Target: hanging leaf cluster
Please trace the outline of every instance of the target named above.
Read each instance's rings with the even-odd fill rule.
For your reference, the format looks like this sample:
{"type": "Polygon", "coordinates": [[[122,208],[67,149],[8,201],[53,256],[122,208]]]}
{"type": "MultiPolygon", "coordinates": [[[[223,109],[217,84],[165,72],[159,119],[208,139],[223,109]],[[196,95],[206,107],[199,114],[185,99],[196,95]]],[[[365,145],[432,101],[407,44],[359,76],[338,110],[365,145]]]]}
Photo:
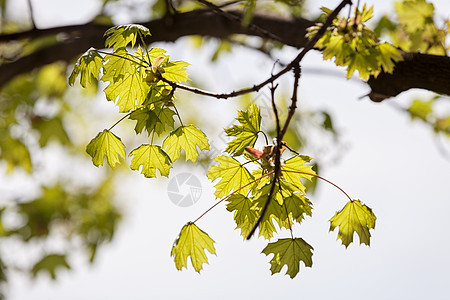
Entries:
{"type": "MultiPolygon", "coordinates": [[[[99,79],[107,84],[104,92],[108,101],[114,102],[123,116],[117,123],[102,131],[90,141],[86,149],[96,167],[101,166],[106,161],[113,169],[126,158],[126,147],[120,138],[111,131],[118,123],[127,118],[135,122],[134,130],[136,134],[147,133],[149,141],[130,151],[127,155],[131,157],[130,169],[139,171],[146,177],[168,176],[174,160],[182,158],[182,152],[186,161],[196,162],[200,151],[209,149],[208,140],[203,132],[192,125],[184,125],[176,106],[175,89],[189,80],[186,70],[187,62],[171,61],[165,50],[158,48],[147,49],[145,41],[151,34],[147,28],[134,24],[114,27],[106,31],[106,46],[112,50],[105,52],[91,48],[78,60],[68,81],[72,86],[78,77],[81,86],[96,85],[99,79]],[[158,145],[153,142],[155,134],[166,138],[158,145]],[[175,126],[174,116],[178,119],[179,125],[175,126]]],[[[211,167],[205,175],[214,183],[215,197],[226,202],[226,209],[233,214],[236,226],[243,238],[249,239],[256,229],[259,237],[269,240],[286,230],[290,232],[291,238],[282,238],[268,244],[261,252],[273,256],[270,261],[272,274],[279,273],[287,264],[287,273],[292,279],[299,273],[301,261],[307,268],[312,266],[313,247],[302,238],[294,236],[294,226],[302,223],[306,216],[312,216],[313,204],[306,196],[307,190],[306,182],[319,177],[310,165],[311,158],[293,151],[285,142],[269,145],[266,133],[261,130],[262,120],[259,107],[253,104],[243,111],[238,111],[237,123],[225,129],[226,136],[232,138],[225,150],[226,154],[214,158],[216,164],[211,167]],[[260,134],[266,136],[266,145],[260,150],[254,148],[260,134]]],[[[171,250],[177,269],[188,268],[188,259],[198,273],[208,261],[207,253],[216,254],[213,239],[195,224],[201,217],[183,227],[171,250]]],[[[370,244],[370,229],[374,228],[376,219],[371,210],[359,201],[350,199],[349,203],[331,219],[331,231],[339,227],[338,237],[346,247],[352,242],[354,233],[358,233],[361,243],[370,244]]],[[[338,19],[333,32],[318,43],[324,47],[324,55],[341,56],[345,54],[334,53],[330,45],[337,42],[342,46],[342,42],[335,39],[353,39],[351,51],[359,52],[365,44],[371,44],[370,35],[362,24],[370,18],[371,11],[365,9],[351,22],[361,35],[356,32],[343,34],[342,19],[338,19]]],[[[369,66],[370,74],[379,72],[381,68],[390,70],[392,62],[377,61],[377,67],[369,66]]],[[[369,51],[375,51],[384,57],[391,50],[382,45],[374,45],[369,51]]],[[[350,68],[357,69],[354,62],[346,61],[350,68]]],[[[53,265],[49,264],[49,273],[53,272],[53,265]]]]}
{"type": "MultiPolygon", "coordinates": [[[[333,59],[337,66],[345,66],[347,70],[347,78],[351,77],[355,71],[358,71],[359,77],[364,80],[368,80],[370,76],[376,77],[382,71],[392,73],[396,62],[401,61],[402,57],[400,50],[388,43],[382,43],[377,40],[375,32],[368,28],[365,23],[372,18],[373,12],[373,7],[368,7],[364,4],[361,11],[358,7],[355,8],[353,17],[348,19],[340,16],[333,21],[333,24],[319,40],[316,44],[317,47],[322,49],[323,59],[328,60],[333,59]]],[[[308,37],[314,36],[322,26],[322,22],[308,29],[308,37]]],[[[324,18],[332,12],[326,8],[322,8],[324,18]]]]}
{"type": "MultiPolygon", "coordinates": [[[[81,85],[85,87],[90,84],[97,84],[99,76],[101,81],[109,83],[104,90],[107,100],[114,102],[119,109],[119,113],[127,114],[121,119],[127,118],[136,121],[135,132],[139,134],[145,131],[151,137],[148,144],[144,144],[133,150],[128,155],[132,157],[130,166],[131,170],[140,170],[145,177],[168,176],[173,162],[181,157],[183,150],[187,160],[195,162],[201,150],[209,149],[208,140],[203,132],[192,125],[184,125],[175,107],[174,89],[170,83],[182,83],[189,80],[186,68],[189,64],[182,61],[170,61],[165,50],[158,48],[147,49],[145,45],[145,38],[151,35],[149,30],[143,26],[134,24],[113,27],[106,31],[106,48],[112,48],[112,52],[104,52],[91,48],[79,58],[68,81],[72,86],[78,77],[81,85]],[[153,140],[155,133],[159,136],[168,134],[161,145],[154,145],[153,140]],[[180,124],[176,129],[174,116],[178,117],[180,124]],[[138,46],[136,50],[131,50],[139,43],[144,46],[138,46]]],[[[87,146],[86,151],[91,157],[95,166],[103,165],[105,159],[110,166],[114,167],[126,157],[125,146],[120,137],[111,132],[114,126],[99,133],[87,146]]]]}

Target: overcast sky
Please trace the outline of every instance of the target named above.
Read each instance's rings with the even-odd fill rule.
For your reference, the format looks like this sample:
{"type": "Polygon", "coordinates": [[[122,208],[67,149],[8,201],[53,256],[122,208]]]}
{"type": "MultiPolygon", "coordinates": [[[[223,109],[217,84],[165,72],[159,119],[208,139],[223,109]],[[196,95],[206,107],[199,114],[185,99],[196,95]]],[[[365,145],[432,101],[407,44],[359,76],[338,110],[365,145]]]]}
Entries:
{"type": "MultiPolygon", "coordinates": [[[[364,84],[348,80],[343,77],[308,74],[307,69],[336,70],[331,63],[324,63],[318,54],[309,54],[303,63],[305,70],[300,86],[300,106],[330,110],[342,135],[343,147],[337,150],[338,160],[321,174],[341,186],[354,198],[360,199],[372,209],[377,217],[376,229],[372,232],[371,246],[353,244],[347,249],[336,240],[337,232],[328,232],[330,218],[346,204],[346,198],[333,187],[323,184],[311,198],[314,203],[313,217],[294,229],[294,234],[303,238],[314,247],[313,268],[306,268],[301,264],[301,271],[294,280],[282,274],[270,275],[269,257],[260,253],[267,242],[261,239],[243,242],[229,213],[222,204],[196,224],[216,241],[217,256],[209,256],[209,263],[199,275],[190,268],[181,272],[177,271],[170,254],[172,244],[182,226],[199,215],[214,202],[212,184],[204,178],[202,166],[180,166],[171,171],[170,179],[182,172],[192,172],[201,180],[202,194],[196,205],[186,208],[176,206],[168,199],[167,188],[168,180],[148,180],[136,173],[124,178],[124,182],[134,187],[134,193],[119,195],[126,200],[126,215],[112,243],[100,249],[97,261],[92,266],[81,259],[73,261],[73,270],[60,272],[59,281],[53,282],[44,275],[34,282],[20,277],[13,281],[10,295],[13,300],[44,299],[48,300],[103,299],[171,299],[178,297],[189,299],[282,299],[288,297],[299,299],[448,299],[450,292],[450,237],[448,233],[450,204],[450,161],[440,152],[438,144],[443,143],[450,152],[449,143],[438,142],[427,127],[409,120],[408,116],[396,111],[389,102],[374,104],[367,99],[357,100],[369,91],[364,84]]],[[[194,49],[185,46],[168,45],[164,48],[174,57],[191,63],[190,74],[220,92],[258,82],[270,74],[271,66],[257,54],[241,49],[223,57],[219,63],[209,69],[207,54],[212,51],[194,49]]],[[[93,1],[41,1],[35,0],[36,4],[46,3],[45,10],[36,5],[36,13],[43,16],[36,21],[42,26],[85,21],[95,14],[93,1]]],[[[198,99],[202,105],[210,100],[208,116],[226,127],[235,117],[235,113],[223,109],[227,104],[216,104],[217,100],[198,99]]],[[[427,97],[431,94],[418,91],[411,91],[389,101],[403,104],[415,97],[427,97]]],[[[440,16],[449,17],[450,3],[446,0],[433,1],[440,16]]],[[[375,14],[388,11],[393,5],[393,1],[366,1],[375,4],[375,14]]],[[[311,10],[323,5],[333,8],[339,1],[314,1],[311,10]]],[[[295,51],[289,50],[276,54],[286,62],[295,55],[295,51]]],[[[279,237],[287,237],[289,233],[282,231],[279,237]]],[[[320,153],[304,153],[314,157],[320,153]]]]}

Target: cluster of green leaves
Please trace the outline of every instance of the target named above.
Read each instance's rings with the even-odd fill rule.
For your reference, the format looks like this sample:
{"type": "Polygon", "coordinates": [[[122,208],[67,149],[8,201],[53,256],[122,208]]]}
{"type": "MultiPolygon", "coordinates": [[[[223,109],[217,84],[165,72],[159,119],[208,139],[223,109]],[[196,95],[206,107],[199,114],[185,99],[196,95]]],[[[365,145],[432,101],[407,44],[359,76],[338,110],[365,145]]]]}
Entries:
{"type": "MultiPolygon", "coordinates": [[[[358,71],[360,79],[366,80],[371,76],[377,76],[381,71],[392,73],[396,61],[402,60],[401,51],[395,47],[388,43],[381,43],[377,40],[375,32],[368,28],[365,23],[372,18],[373,11],[373,7],[368,8],[365,4],[360,11],[357,6],[354,11],[354,16],[349,19],[339,16],[334,20],[332,25],[315,45],[322,50],[324,60],[334,59],[336,66],[345,66],[347,69],[347,78],[350,78],[355,71],[358,71]]],[[[308,29],[308,36],[313,37],[321,27],[323,23],[319,23],[308,29]]],[[[327,8],[322,8],[323,14],[322,18],[325,18],[333,11],[327,8]]]]}
{"type": "MultiPolygon", "coordinates": [[[[256,105],[252,105],[245,111],[239,111],[237,119],[239,123],[225,129],[227,135],[234,138],[228,144],[226,150],[231,156],[220,155],[214,159],[218,164],[211,167],[207,173],[209,179],[215,182],[215,197],[227,201],[226,209],[233,213],[236,224],[236,229],[240,229],[240,234],[246,239],[260,215],[269,197],[272,184],[276,184],[266,212],[263,216],[258,228],[259,236],[268,240],[272,239],[279,230],[284,229],[290,230],[292,237],[279,239],[275,242],[270,242],[262,252],[267,255],[274,254],[270,262],[272,274],[279,273],[284,265],[288,266],[287,273],[292,279],[299,273],[301,261],[307,268],[312,266],[313,247],[301,238],[297,238],[292,235],[294,224],[300,224],[306,217],[312,215],[312,203],[306,196],[305,182],[317,176],[309,164],[311,158],[307,156],[295,155],[282,162],[280,177],[274,176],[274,165],[263,163],[263,160],[243,152],[256,143],[261,126],[261,118],[259,109],[256,105]]],[[[355,232],[359,235],[361,243],[370,244],[370,238],[369,229],[374,228],[376,218],[370,209],[358,200],[351,200],[346,206],[331,219],[331,231],[339,227],[338,237],[346,247],[353,241],[353,236],[355,232]]],[[[172,250],[176,266],[180,270],[187,265],[187,260],[189,256],[194,268],[198,273],[202,268],[203,263],[207,263],[206,250],[215,255],[214,241],[203,231],[198,228],[194,223],[190,222],[183,227],[178,238],[174,244],[172,250]]]]}
{"type": "Polygon", "coordinates": [[[439,55],[445,55],[449,49],[446,40],[447,34],[450,30],[450,22],[448,19],[443,22],[444,26],[437,25],[434,19],[435,15],[434,5],[424,0],[403,0],[395,3],[395,9],[397,22],[392,18],[385,16],[378,21],[375,27],[375,33],[379,36],[386,34],[394,44],[406,51],[413,52],[418,52],[439,55]]]}
{"type": "Polygon", "coordinates": [[[414,99],[406,110],[410,115],[412,120],[420,120],[425,123],[430,125],[433,129],[435,133],[442,133],[449,137],[450,137],[450,115],[442,115],[436,107],[439,100],[447,100],[439,96],[435,96],[430,99],[426,100],[422,99],[414,99]]]}
{"type": "MultiPolygon", "coordinates": [[[[45,240],[50,237],[54,238],[62,234],[66,240],[77,239],[89,253],[91,263],[96,256],[99,245],[112,240],[114,232],[121,217],[119,210],[110,202],[112,177],[96,188],[82,189],[75,192],[69,190],[67,184],[63,182],[58,182],[53,185],[44,186],[40,196],[30,201],[22,202],[15,206],[3,207],[0,211],[0,239],[8,238],[27,243],[45,240]],[[2,218],[5,211],[25,220],[17,225],[3,225],[2,218]]],[[[66,253],[43,247],[44,252],[34,265],[30,267],[29,272],[34,277],[41,273],[48,273],[52,279],[56,278],[57,268],[70,269],[66,253]]]]}
{"type": "MultiPolygon", "coordinates": [[[[53,279],[58,275],[58,269],[70,268],[68,257],[75,249],[86,255],[90,261],[93,261],[100,246],[111,241],[121,216],[111,194],[111,178],[100,176],[86,185],[78,186],[79,180],[74,183],[71,172],[52,169],[43,159],[56,150],[59,154],[78,159],[77,152],[79,146],[69,133],[67,120],[77,115],[70,101],[66,98],[67,80],[67,64],[58,62],[16,77],[0,89],[0,172],[5,171],[0,200],[0,272],[0,298],[2,298],[3,285],[9,278],[10,273],[19,271],[26,275],[34,277],[47,272],[53,279]],[[11,243],[18,245],[27,253],[34,253],[28,261],[32,264],[23,265],[23,255],[3,260],[1,256],[10,250],[11,243]],[[56,239],[61,239],[63,247],[54,248],[54,243],[47,243],[56,239]],[[56,170],[59,180],[52,181],[53,175],[47,176],[49,170],[51,175],[56,170]],[[15,177],[20,178],[19,188],[13,188],[15,177]],[[12,187],[7,186],[13,181],[12,187]]],[[[27,53],[32,52],[30,44],[22,49],[27,53]]],[[[38,39],[33,47],[34,52],[38,43],[43,42],[38,39]]],[[[9,45],[1,44],[6,49],[9,45]]]]}
{"type": "MultiPolygon", "coordinates": [[[[119,113],[126,113],[125,117],[136,121],[135,130],[136,134],[142,133],[145,129],[149,136],[149,143],[141,145],[128,154],[132,157],[130,168],[134,170],[140,170],[145,177],[155,177],[159,174],[167,177],[174,161],[180,158],[183,150],[186,159],[195,162],[201,150],[209,149],[209,144],[205,134],[200,130],[192,125],[184,125],[174,103],[174,94],[175,90],[171,83],[182,83],[188,81],[188,76],[186,71],[187,63],[182,61],[169,61],[169,56],[165,54],[165,50],[158,48],[146,49],[144,38],[151,35],[148,29],[140,25],[131,24],[110,28],[105,34],[107,38],[105,44],[106,48],[112,48],[112,52],[106,54],[102,52],[92,48],[82,55],[77,62],[69,79],[69,83],[73,85],[77,77],[80,76],[80,83],[84,88],[89,84],[96,84],[101,73],[100,80],[109,83],[104,90],[107,100],[115,102],[119,109],[119,113]],[[167,134],[161,146],[153,143],[155,133],[159,136],[167,134]],[[181,124],[176,129],[174,118],[176,114],[181,124]],[[126,46],[130,46],[132,50],[139,41],[144,47],[139,46],[134,52],[126,46]]],[[[112,127],[102,131],[87,145],[86,152],[92,157],[94,165],[98,166],[103,165],[105,158],[111,167],[115,167],[126,156],[125,147],[121,139],[111,131],[112,127]]]]}

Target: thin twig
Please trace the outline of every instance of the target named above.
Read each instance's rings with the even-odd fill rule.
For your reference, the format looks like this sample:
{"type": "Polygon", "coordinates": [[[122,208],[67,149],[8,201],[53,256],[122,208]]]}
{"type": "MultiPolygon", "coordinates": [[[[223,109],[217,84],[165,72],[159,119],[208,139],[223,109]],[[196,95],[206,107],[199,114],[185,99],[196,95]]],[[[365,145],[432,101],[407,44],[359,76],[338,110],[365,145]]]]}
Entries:
{"type": "Polygon", "coordinates": [[[330,14],[325,22],[312,39],[310,39],[301,52],[284,68],[264,81],[259,84],[236,91],[233,91],[229,93],[215,93],[195,88],[169,81],[170,80],[161,79],[172,86],[192,92],[196,94],[213,97],[219,99],[226,99],[242,95],[253,92],[257,92],[266,85],[271,83],[286,73],[299,64],[299,63],[308,52],[312,50],[317,41],[321,38],[338,14],[347,4],[351,4],[351,0],[343,0],[334,11],[330,14]]]}
{"type": "Polygon", "coordinates": [[[294,173],[299,174],[308,175],[322,180],[332,185],[342,192],[352,203],[353,201],[353,199],[341,188],[336,184],[325,178],[313,173],[304,172],[300,171],[290,170],[282,170],[282,172],[294,173]]]}
{"type": "Polygon", "coordinates": [[[291,99],[291,104],[289,108],[288,115],[282,129],[281,130],[279,140],[280,138],[280,142],[286,133],[290,123],[295,113],[296,107],[297,109],[298,88],[299,81],[301,73],[299,63],[298,65],[294,67],[294,82],[293,91],[291,99]]]}
{"type": "Polygon", "coordinates": [[[132,111],[128,113],[112,125],[108,130],[109,131],[110,131],[117,125],[126,118],[130,116],[134,111],[137,111],[135,110],[132,111]]]}
{"type": "Polygon", "coordinates": [[[246,238],[248,241],[252,237],[254,233],[259,226],[265,215],[272,199],[275,188],[276,183],[277,183],[281,165],[280,160],[281,156],[280,149],[280,125],[279,121],[278,112],[275,101],[275,91],[278,86],[272,83],[271,87],[270,87],[272,108],[274,112],[276,120],[277,140],[277,145],[275,145],[275,157],[274,176],[271,185],[270,190],[265,203],[261,211],[260,212],[259,216],[246,238]]]}
{"type": "Polygon", "coordinates": [[[35,29],[37,29],[35,20],[34,15],[33,6],[31,0],[27,0],[30,14],[30,19],[32,24],[32,28],[35,29]]]}

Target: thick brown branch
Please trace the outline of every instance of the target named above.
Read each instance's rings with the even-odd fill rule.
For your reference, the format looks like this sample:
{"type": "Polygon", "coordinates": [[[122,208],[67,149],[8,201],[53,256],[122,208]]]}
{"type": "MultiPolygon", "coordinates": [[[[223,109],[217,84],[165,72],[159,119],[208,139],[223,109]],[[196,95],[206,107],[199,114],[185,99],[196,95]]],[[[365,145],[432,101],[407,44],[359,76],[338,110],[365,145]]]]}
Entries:
{"type": "Polygon", "coordinates": [[[368,83],[371,88],[371,92],[369,95],[372,101],[379,102],[385,99],[396,96],[402,92],[414,88],[424,89],[441,94],[450,95],[450,58],[445,56],[439,56],[415,53],[409,53],[405,52],[403,55],[404,60],[396,64],[393,74],[382,73],[376,78],[370,78],[368,83]]]}

